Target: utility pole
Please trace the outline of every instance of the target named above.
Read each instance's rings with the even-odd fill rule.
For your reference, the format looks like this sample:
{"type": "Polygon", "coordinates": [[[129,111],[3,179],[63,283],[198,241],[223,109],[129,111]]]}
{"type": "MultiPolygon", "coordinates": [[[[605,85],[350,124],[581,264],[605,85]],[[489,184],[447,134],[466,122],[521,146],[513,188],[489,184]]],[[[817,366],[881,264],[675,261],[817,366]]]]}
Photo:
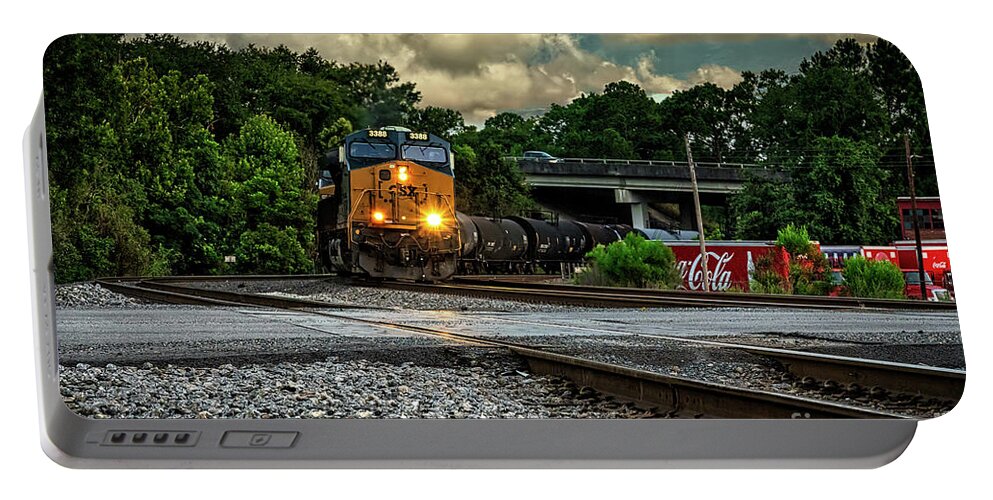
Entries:
{"type": "Polygon", "coordinates": [[[922,243],[919,224],[918,209],[917,209],[913,167],[911,156],[909,134],[905,133],[904,137],[908,174],[908,179],[911,203],[911,207],[913,226],[915,238],[920,286],[921,299],[927,301],[926,284],[926,280],[923,261],[922,243]]]}
{"type": "Polygon", "coordinates": [[[699,194],[694,162],[693,161],[689,140],[689,133],[684,133],[684,139],[691,180],[695,211],[696,221],[699,235],[700,253],[700,257],[702,265],[704,291],[710,292],[710,283],[708,269],[708,257],[706,247],[699,194]]]}

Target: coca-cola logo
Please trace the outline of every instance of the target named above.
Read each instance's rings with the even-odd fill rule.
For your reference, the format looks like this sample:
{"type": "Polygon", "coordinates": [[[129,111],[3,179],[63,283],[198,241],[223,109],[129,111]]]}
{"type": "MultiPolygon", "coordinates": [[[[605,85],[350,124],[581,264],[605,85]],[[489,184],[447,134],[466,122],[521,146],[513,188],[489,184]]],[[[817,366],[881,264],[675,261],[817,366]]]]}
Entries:
{"type": "Polygon", "coordinates": [[[948,266],[947,262],[934,262],[933,265],[933,269],[946,269],[948,266]]]}
{"type": "MultiPolygon", "coordinates": [[[[721,254],[713,252],[708,252],[708,266],[709,286],[710,291],[726,291],[732,286],[732,273],[728,266],[735,254],[726,252],[721,254]]],[[[692,262],[685,260],[679,261],[677,265],[685,285],[689,290],[702,290],[704,287],[702,257],[698,254],[692,262]]]]}

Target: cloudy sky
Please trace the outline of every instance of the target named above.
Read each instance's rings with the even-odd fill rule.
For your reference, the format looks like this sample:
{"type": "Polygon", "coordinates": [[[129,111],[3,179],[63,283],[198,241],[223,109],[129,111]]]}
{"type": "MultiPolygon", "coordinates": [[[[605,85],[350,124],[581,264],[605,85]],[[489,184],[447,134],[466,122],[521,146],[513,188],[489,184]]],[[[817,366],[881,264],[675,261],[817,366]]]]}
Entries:
{"type": "MultiPolygon", "coordinates": [[[[261,46],[285,45],[299,53],[312,46],[328,59],[344,62],[374,63],[381,59],[393,64],[403,80],[415,82],[423,97],[422,104],[460,110],[468,123],[478,124],[501,111],[536,112],[553,103],[565,104],[583,93],[601,91],[606,83],[621,80],[637,83],[657,99],[702,82],[711,82],[726,88],[738,83],[742,71],[776,68],[793,73],[803,58],[830,47],[841,35],[674,35],[652,34],[579,35],[536,34],[436,35],[418,34],[260,35],[191,35],[184,37],[224,43],[236,50],[250,44],[261,46]]],[[[872,41],[870,37],[859,36],[860,41],[872,41]]]]}

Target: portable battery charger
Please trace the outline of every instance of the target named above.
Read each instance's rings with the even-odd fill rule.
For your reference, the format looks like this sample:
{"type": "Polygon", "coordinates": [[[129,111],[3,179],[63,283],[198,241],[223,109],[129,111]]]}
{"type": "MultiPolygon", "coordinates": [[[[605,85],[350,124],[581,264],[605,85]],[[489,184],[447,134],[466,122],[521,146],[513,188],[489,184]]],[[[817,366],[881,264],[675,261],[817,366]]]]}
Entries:
{"type": "MultiPolygon", "coordinates": [[[[701,34],[699,44],[720,45],[719,56],[666,42],[665,35],[69,35],[54,41],[45,56],[45,93],[24,140],[43,448],[57,463],[74,467],[875,467],[895,459],[911,441],[918,420],[946,414],[962,395],[965,372],[950,263],[923,96],[914,68],[892,44],[874,37],[841,37],[780,68],[754,67],[740,38],[701,34]],[[527,76],[530,87],[509,88],[500,71],[527,76]]],[[[755,35],[773,53],[794,38],[755,35]]]]}

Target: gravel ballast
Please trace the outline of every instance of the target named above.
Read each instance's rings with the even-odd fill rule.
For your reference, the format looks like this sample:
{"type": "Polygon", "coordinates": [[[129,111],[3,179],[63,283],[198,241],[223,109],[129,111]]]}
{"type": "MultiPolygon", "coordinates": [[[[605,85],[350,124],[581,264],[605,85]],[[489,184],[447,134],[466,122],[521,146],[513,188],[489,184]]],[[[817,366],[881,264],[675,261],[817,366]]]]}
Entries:
{"type": "Polygon", "coordinates": [[[254,293],[272,294],[342,304],[419,310],[490,311],[546,312],[582,309],[567,305],[494,299],[481,297],[399,290],[366,286],[355,284],[344,278],[330,278],[321,280],[271,281],[221,281],[205,282],[196,286],[205,288],[254,293]]]}
{"type": "Polygon", "coordinates": [[[615,401],[561,379],[532,376],[511,360],[487,361],[479,366],[452,368],[425,367],[406,362],[399,365],[361,360],[345,361],[330,358],[321,362],[193,368],[169,365],[159,367],[148,363],[139,367],[110,365],[95,367],[82,364],[61,369],[63,399],[71,410],[83,416],[97,418],[637,418],[654,417],[654,413],[615,401]]]}
{"type": "Polygon", "coordinates": [[[143,305],[143,302],[106,289],[98,284],[83,282],[56,286],[55,294],[57,307],[64,308],[80,308],[85,307],[96,308],[119,307],[133,307],[143,305]]]}

